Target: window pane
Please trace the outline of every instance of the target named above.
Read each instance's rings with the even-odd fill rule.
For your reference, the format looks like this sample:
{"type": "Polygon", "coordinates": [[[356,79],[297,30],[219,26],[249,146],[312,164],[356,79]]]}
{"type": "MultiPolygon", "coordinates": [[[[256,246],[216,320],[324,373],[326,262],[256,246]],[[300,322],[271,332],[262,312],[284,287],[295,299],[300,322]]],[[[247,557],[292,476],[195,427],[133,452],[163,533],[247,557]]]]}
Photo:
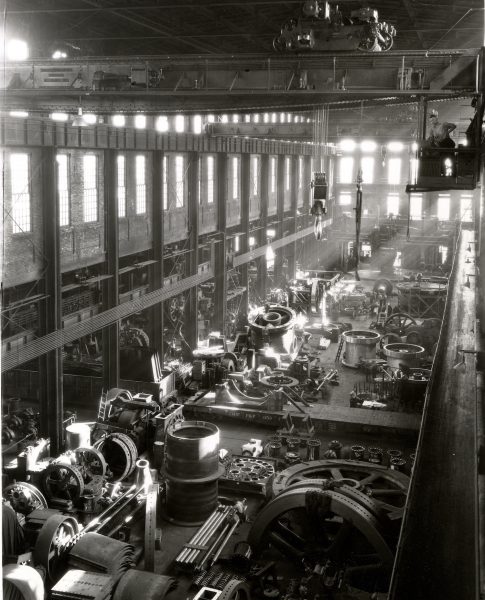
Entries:
{"type": "Polygon", "coordinates": [[[399,214],[399,195],[397,194],[389,194],[387,198],[387,212],[388,216],[391,215],[395,216],[399,214]]]}
{"type": "Polygon", "coordinates": [[[176,200],[175,207],[179,208],[184,206],[184,193],[185,189],[184,184],[184,157],[180,155],[175,156],[175,188],[176,200]]]}
{"type": "Polygon", "coordinates": [[[298,167],[298,188],[302,190],[303,184],[303,157],[299,156],[298,167]]]}
{"type": "Polygon", "coordinates": [[[375,161],[373,157],[363,157],[361,160],[362,175],[364,184],[372,184],[374,180],[374,163],[375,161]]]}
{"type": "Polygon", "coordinates": [[[285,190],[288,191],[290,190],[290,165],[291,167],[290,158],[286,156],[285,161],[285,190]]]}
{"type": "Polygon", "coordinates": [[[160,116],[157,118],[156,125],[156,130],[160,132],[166,132],[169,130],[169,126],[168,117],[166,116],[160,116]]]}
{"type": "Polygon", "coordinates": [[[271,166],[270,175],[270,185],[271,185],[270,189],[271,193],[275,193],[276,191],[276,158],[272,157],[271,156],[270,163],[270,168],[271,166]]]}
{"type": "Polygon", "coordinates": [[[136,158],[136,214],[142,214],[146,213],[146,172],[145,155],[137,155],[136,158]]]}
{"type": "Polygon", "coordinates": [[[351,197],[351,193],[347,191],[344,191],[339,193],[339,205],[343,206],[350,205],[352,200],[351,197]]]}
{"type": "Polygon", "coordinates": [[[401,158],[390,158],[388,162],[388,183],[391,185],[396,185],[400,183],[401,173],[401,158]]]}
{"type": "Polygon", "coordinates": [[[411,194],[410,201],[410,217],[413,219],[420,220],[422,217],[422,196],[419,194],[411,194]]]}
{"type": "Polygon", "coordinates": [[[97,179],[97,157],[94,155],[85,155],[83,158],[83,212],[84,222],[94,222],[98,221],[98,202],[97,179]]]}
{"type": "Polygon", "coordinates": [[[252,172],[251,176],[252,184],[252,196],[259,196],[259,156],[252,156],[252,172]]]}
{"type": "Polygon", "coordinates": [[[341,157],[339,165],[340,168],[339,173],[339,182],[345,184],[352,183],[353,175],[353,164],[354,160],[353,157],[345,156],[347,157],[341,157]]]}
{"type": "Polygon", "coordinates": [[[126,216],[126,188],[125,165],[125,156],[119,155],[117,158],[117,189],[118,211],[118,216],[122,218],[126,216]]]}
{"type": "Polygon", "coordinates": [[[70,222],[69,184],[69,158],[67,154],[59,154],[56,156],[57,164],[58,198],[59,206],[59,226],[68,226],[70,222]]]}
{"type": "Polygon", "coordinates": [[[233,182],[232,189],[232,196],[235,201],[239,196],[239,157],[233,157],[232,162],[232,184],[233,182]]]}
{"type": "Polygon", "coordinates": [[[441,193],[438,197],[437,212],[438,220],[442,221],[449,219],[450,207],[450,195],[441,195],[441,193]]]}
{"type": "Polygon", "coordinates": [[[16,233],[31,231],[31,214],[30,197],[29,174],[29,158],[28,154],[22,153],[15,153],[10,155],[11,195],[12,208],[11,212],[13,224],[11,232],[16,233]]]}
{"type": "Polygon", "coordinates": [[[460,200],[460,217],[462,222],[473,222],[473,199],[472,195],[462,194],[460,200]]]}
{"type": "Polygon", "coordinates": [[[185,119],[183,115],[177,115],[175,119],[175,131],[180,133],[185,131],[185,119]]]}
{"type": "Polygon", "coordinates": [[[208,156],[207,159],[207,200],[208,204],[212,204],[214,201],[214,156],[208,156]]]}

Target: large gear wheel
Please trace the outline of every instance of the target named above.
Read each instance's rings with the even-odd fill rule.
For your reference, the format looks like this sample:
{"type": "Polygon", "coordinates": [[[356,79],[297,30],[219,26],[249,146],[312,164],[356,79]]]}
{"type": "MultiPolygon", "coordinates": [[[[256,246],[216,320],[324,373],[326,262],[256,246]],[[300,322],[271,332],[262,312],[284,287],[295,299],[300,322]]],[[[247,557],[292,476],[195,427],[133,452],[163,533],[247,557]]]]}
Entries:
{"type": "Polygon", "coordinates": [[[67,551],[70,546],[70,542],[73,541],[79,532],[79,526],[77,521],[73,517],[57,514],[47,519],[40,531],[35,544],[33,552],[34,563],[42,565],[46,570],[48,578],[52,581],[56,580],[61,572],[67,560],[67,551]]]}
{"type": "Polygon", "coordinates": [[[15,512],[27,515],[36,509],[46,509],[48,505],[46,499],[39,489],[29,483],[23,482],[17,482],[7,486],[3,491],[3,497],[11,506],[15,512]]]}
{"type": "Polygon", "coordinates": [[[251,600],[250,590],[247,584],[237,579],[233,579],[223,588],[219,597],[218,600],[251,600]]]}
{"type": "Polygon", "coordinates": [[[48,501],[58,499],[76,502],[84,492],[84,481],[81,471],[76,467],[71,465],[58,463],[51,463],[43,472],[41,476],[41,486],[48,501]]]}

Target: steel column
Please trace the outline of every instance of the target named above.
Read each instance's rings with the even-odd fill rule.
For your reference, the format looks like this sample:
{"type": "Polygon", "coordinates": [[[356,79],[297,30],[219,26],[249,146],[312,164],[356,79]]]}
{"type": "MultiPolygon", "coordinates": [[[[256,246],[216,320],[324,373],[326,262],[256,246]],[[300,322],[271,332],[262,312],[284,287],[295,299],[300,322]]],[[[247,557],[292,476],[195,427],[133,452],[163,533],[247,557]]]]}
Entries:
{"type": "MultiPolygon", "coordinates": [[[[197,274],[198,270],[199,207],[198,190],[199,164],[199,154],[195,152],[188,153],[187,179],[188,195],[187,193],[188,205],[188,247],[189,251],[186,256],[186,271],[189,276],[197,274]]],[[[198,343],[198,288],[195,286],[188,290],[185,305],[185,314],[184,335],[188,344],[191,349],[196,348],[198,343]]]]}
{"type": "MultiPolygon", "coordinates": [[[[290,183],[291,195],[291,214],[290,229],[289,233],[292,234],[296,233],[297,229],[297,214],[298,192],[298,180],[299,158],[300,157],[294,156],[291,159],[291,179],[290,183]]],[[[296,241],[288,245],[286,253],[288,263],[287,272],[287,278],[290,280],[295,278],[296,272],[296,241]]]]}
{"type": "Polygon", "coordinates": [[[226,273],[226,220],[228,189],[228,157],[226,153],[222,153],[217,155],[217,215],[218,235],[213,242],[212,252],[212,256],[214,263],[214,280],[215,284],[214,297],[214,316],[211,324],[213,329],[217,330],[223,333],[226,319],[227,282],[226,273]]]}
{"type": "MultiPolygon", "coordinates": [[[[105,265],[106,273],[113,276],[103,282],[103,310],[108,310],[118,305],[119,291],[119,228],[117,190],[117,154],[116,150],[106,149],[104,153],[104,220],[106,261],[105,265]]],[[[108,389],[119,386],[120,373],[119,364],[119,320],[102,329],[103,388],[108,389]]]]}
{"type": "MultiPolygon", "coordinates": [[[[162,191],[162,171],[163,153],[157,150],[152,153],[152,225],[153,248],[152,251],[153,260],[158,261],[151,266],[151,290],[153,291],[162,287],[163,283],[163,260],[164,232],[163,221],[164,217],[162,191]]],[[[152,329],[150,338],[152,347],[158,350],[161,358],[163,357],[163,301],[151,308],[151,313],[152,329]]]]}
{"type": "MultiPolygon", "coordinates": [[[[267,226],[268,204],[269,180],[269,155],[263,154],[261,158],[260,187],[260,228],[257,235],[258,246],[264,246],[267,242],[267,226]]],[[[266,256],[261,256],[257,261],[257,268],[258,272],[256,284],[256,292],[261,302],[265,300],[267,279],[266,256]]]]}
{"type": "MultiPolygon", "coordinates": [[[[250,166],[251,156],[248,152],[241,155],[241,231],[239,247],[239,253],[247,253],[249,249],[249,236],[250,192],[251,188],[250,179],[250,166]]],[[[240,266],[241,284],[245,289],[241,302],[241,310],[245,315],[248,310],[248,288],[249,284],[248,269],[248,263],[245,263],[240,266]]]]}
{"type": "MultiPolygon", "coordinates": [[[[285,186],[285,155],[279,154],[277,161],[277,213],[276,236],[277,239],[284,237],[284,228],[283,224],[284,220],[284,208],[285,186]]],[[[281,284],[283,261],[283,256],[284,252],[282,248],[281,250],[275,252],[274,265],[274,282],[276,286],[280,286],[281,284]]]]}
{"type": "MultiPolygon", "coordinates": [[[[45,274],[43,281],[43,291],[47,297],[43,303],[43,309],[40,316],[40,328],[43,336],[62,328],[61,295],[60,247],[57,180],[56,171],[56,151],[53,146],[42,150],[41,174],[42,178],[42,203],[41,201],[43,227],[45,274]]],[[[62,348],[58,347],[40,356],[39,361],[39,380],[42,384],[39,389],[40,413],[40,435],[50,438],[50,452],[54,457],[62,450],[63,442],[63,431],[62,427],[63,415],[62,362],[62,348]]]]}

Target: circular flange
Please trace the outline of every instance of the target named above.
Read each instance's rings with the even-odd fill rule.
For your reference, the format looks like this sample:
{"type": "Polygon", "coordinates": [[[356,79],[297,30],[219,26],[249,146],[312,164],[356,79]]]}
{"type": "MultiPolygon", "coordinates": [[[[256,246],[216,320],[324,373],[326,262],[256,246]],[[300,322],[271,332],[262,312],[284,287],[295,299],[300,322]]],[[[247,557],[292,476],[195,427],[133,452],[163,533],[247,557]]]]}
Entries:
{"type": "Polygon", "coordinates": [[[113,475],[112,481],[119,481],[124,479],[130,475],[135,468],[138,452],[135,444],[129,436],[123,433],[113,433],[105,437],[95,443],[95,448],[100,451],[113,475]]]}
{"type": "Polygon", "coordinates": [[[260,381],[261,384],[268,387],[296,387],[299,383],[298,379],[289,376],[283,375],[276,375],[275,374],[262,377],[260,381]]]}
{"type": "Polygon", "coordinates": [[[107,467],[106,461],[102,453],[97,449],[93,447],[80,447],[74,450],[77,465],[85,478],[91,479],[96,476],[104,477],[106,475],[107,467]]]}
{"type": "Polygon", "coordinates": [[[47,509],[47,501],[43,494],[34,486],[25,482],[17,482],[7,486],[3,491],[3,498],[9,502],[14,511],[26,515],[37,509],[47,509]]]}

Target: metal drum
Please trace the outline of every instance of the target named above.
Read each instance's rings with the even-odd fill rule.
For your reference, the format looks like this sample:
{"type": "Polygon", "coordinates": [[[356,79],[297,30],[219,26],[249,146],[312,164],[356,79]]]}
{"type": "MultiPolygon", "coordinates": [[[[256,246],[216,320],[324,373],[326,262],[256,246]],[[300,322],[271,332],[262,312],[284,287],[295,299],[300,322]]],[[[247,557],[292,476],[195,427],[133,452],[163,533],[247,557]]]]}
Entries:
{"type": "Polygon", "coordinates": [[[256,309],[248,314],[251,341],[254,347],[258,350],[263,349],[266,343],[276,352],[281,353],[293,353],[296,343],[294,329],[296,321],[296,313],[290,308],[284,306],[274,305],[266,305],[256,309]]]}
{"type": "Polygon", "coordinates": [[[380,334],[374,331],[364,330],[350,330],[342,333],[343,338],[346,343],[345,348],[345,353],[342,362],[345,366],[356,368],[361,364],[362,360],[371,360],[376,358],[376,348],[380,340],[380,334]]]}
{"type": "Polygon", "coordinates": [[[194,525],[202,523],[213,511],[217,505],[218,491],[218,479],[225,469],[219,465],[219,430],[214,424],[202,421],[184,421],[175,423],[168,428],[166,437],[164,474],[166,478],[166,513],[168,518],[183,525],[194,525]]]}
{"type": "Polygon", "coordinates": [[[425,355],[425,349],[421,346],[403,343],[392,343],[384,346],[383,350],[386,357],[387,362],[392,369],[400,369],[402,365],[411,369],[419,366],[420,361],[425,355]]]}
{"type": "Polygon", "coordinates": [[[80,447],[91,447],[91,428],[89,423],[74,422],[66,427],[66,450],[74,450],[80,447]]]}

